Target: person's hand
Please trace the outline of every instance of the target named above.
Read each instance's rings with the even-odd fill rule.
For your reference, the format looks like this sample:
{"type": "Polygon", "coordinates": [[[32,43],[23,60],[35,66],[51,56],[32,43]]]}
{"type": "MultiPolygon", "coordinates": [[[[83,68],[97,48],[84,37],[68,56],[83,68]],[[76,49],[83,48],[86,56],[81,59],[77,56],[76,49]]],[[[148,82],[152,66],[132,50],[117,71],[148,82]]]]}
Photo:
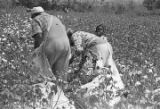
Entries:
{"type": "Polygon", "coordinates": [[[75,51],[76,55],[78,55],[78,56],[82,54],[83,52],[83,48],[79,48],[79,49],[75,51]]]}
{"type": "Polygon", "coordinates": [[[26,11],[27,12],[31,12],[31,9],[27,8],[26,11]]]}
{"type": "Polygon", "coordinates": [[[78,49],[75,53],[77,54],[75,55],[79,55],[78,56],[82,54],[82,51],[78,51],[78,49]]]}

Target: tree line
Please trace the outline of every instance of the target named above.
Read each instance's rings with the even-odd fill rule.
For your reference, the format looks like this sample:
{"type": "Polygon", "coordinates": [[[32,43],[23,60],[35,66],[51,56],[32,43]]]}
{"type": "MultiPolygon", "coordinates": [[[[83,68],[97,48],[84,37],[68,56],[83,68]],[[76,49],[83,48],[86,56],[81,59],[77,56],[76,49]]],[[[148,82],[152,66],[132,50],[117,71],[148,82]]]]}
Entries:
{"type": "MultiPolygon", "coordinates": [[[[82,1],[80,0],[0,0],[0,8],[12,8],[16,6],[24,6],[30,8],[34,7],[35,6],[41,6],[46,9],[58,9],[62,10],[67,11],[66,9],[71,9],[75,11],[81,11],[92,10],[96,4],[98,5],[99,3],[94,1],[95,0],[91,1],[94,3],[89,2],[89,0],[83,1],[83,3],[79,1],[82,1]]],[[[113,8],[119,11],[124,11],[126,9],[127,11],[128,7],[130,8],[128,9],[134,9],[135,5],[134,0],[130,0],[128,4],[127,5],[127,10],[125,4],[121,4],[115,5],[114,3],[104,2],[106,0],[102,0],[99,2],[104,5],[103,6],[105,5],[106,10],[107,10],[111,7],[112,10],[113,8]],[[118,10],[117,8],[118,6],[118,10]]],[[[147,10],[151,10],[158,9],[160,8],[160,0],[144,0],[142,4],[147,10]]]]}

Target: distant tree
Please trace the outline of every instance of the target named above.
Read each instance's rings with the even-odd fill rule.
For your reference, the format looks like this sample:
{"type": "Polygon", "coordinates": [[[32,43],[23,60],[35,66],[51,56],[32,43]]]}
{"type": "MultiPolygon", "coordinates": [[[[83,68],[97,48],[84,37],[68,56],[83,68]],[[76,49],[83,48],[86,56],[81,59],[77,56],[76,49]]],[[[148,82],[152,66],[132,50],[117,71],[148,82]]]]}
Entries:
{"type": "MultiPolygon", "coordinates": [[[[19,0],[20,4],[29,8],[32,8],[34,6],[40,5],[40,1],[42,0],[19,0]]],[[[44,0],[44,1],[45,1],[46,0],[44,0]]]]}
{"type": "Polygon", "coordinates": [[[0,0],[0,8],[11,8],[15,6],[17,2],[17,0],[0,0]]]}
{"type": "Polygon", "coordinates": [[[147,8],[149,10],[153,10],[154,4],[157,0],[144,0],[143,2],[143,6],[147,8]]]}
{"type": "Polygon", "coordinates": [[[128,2],[128,9],[132,10],[135,9],[135,2],[132,0],[128,2]]]}
{"type": "Polygon", "coordinates": [[[31,8],[35,6],[41,6],[46,9],[50,9],[52,6],[54,2],[55,4],[54,0],[19,0],[20,4],[29,8],[31,8]]]}
{"type": "Polygon", "coordinates": [[[115,10],[114,8],[115,14],[121,14],[125,12],[126,10],[126,9],[125,5],[118,3],[115,5],[115,10]]]}
{"type": "Polygon", "coordinates": [[[60,4],[56,3],[59,1],[57,0],[19,0],[20,4],[29,8],[31,8],[35,6],[41,6],[45,9],[65,9],[63,10],[68,11],[68,7],[71,7],[73,0],[69,0],[63,1],[64,2],[60,4]]]}
{"type": "Polygon", "coordinates": [[[153,8],[160,9],[160,0],[156,0],[156,2],[154,2],[153,6],[155,7],[153,8]]]}

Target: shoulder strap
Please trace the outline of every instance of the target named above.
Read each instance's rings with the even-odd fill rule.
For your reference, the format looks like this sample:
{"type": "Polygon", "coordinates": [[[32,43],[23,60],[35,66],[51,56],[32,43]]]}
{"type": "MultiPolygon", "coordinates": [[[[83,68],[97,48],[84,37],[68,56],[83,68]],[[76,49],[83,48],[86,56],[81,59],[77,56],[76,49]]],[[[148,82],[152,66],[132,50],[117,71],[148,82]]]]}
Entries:
{"type": "Polygon", "coordinates": [[[47,29],[44,39],[43,43],[46,44],[48,37],[49,31],[51,28],[53,21],[53,16],[51,15],[49,20],[47,29]]]}
{"type": "Polygon", "coordinates": [[[51,16],[49,22],[48,26],[47,31],[49,31],[52,25],[53,21],[53,16],[51,16]]]}

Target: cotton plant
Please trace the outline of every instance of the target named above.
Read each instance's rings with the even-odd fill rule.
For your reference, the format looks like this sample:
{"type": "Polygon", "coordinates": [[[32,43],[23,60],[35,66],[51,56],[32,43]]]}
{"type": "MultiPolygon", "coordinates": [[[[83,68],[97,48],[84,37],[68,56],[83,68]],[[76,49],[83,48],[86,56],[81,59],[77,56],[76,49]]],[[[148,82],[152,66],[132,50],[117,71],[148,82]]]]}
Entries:
{"type": "MultiPolygon", "coordinates": [[[[118,103],[119,103],[121,99],[121,95],[118,95],[118,90],[115,86],[114,88],[114,83],[111,76],[112,75],[108,74],[106,73],[110,71],[106,68],[106,70],[101,70],[101,71],[100,75],[96,77],[90,82],[80,86],[80,90],[78,91],[85,90],[87,91],[83,94],[80,96],[84,96],[81,98],[85,97],[83,98],[87,97],[86,98],[93,96],[94,96],[98,97],[99,99],[101,99],[107,103],[108,103],[108,106],[112,107],[118,103]],[[100,96],[104,96],[101,98],[99,98],[100,96]],[[110,76],[109,76],[107,75],[111,75],[110,76]]],[[[105,103],[101,104],[104,105],[104,104],[105,103]]]]}
{"type": "Polygon", "coordinates": [[[29,103],[31,104],[29,105],[33,105],[31,106],[36,108],[34,109],[45,109],[43,108],[50,109],[76,109],[74,105],[74,102],[68,99],[68,98],[64,93],[61,87],[60,87],[54,83],[52,82],[44,82],[42,83],[35,84],[31,87],[33,87],[33,92],[32,92],[34,96],[35,96],[33,101],[29,103]]]}

